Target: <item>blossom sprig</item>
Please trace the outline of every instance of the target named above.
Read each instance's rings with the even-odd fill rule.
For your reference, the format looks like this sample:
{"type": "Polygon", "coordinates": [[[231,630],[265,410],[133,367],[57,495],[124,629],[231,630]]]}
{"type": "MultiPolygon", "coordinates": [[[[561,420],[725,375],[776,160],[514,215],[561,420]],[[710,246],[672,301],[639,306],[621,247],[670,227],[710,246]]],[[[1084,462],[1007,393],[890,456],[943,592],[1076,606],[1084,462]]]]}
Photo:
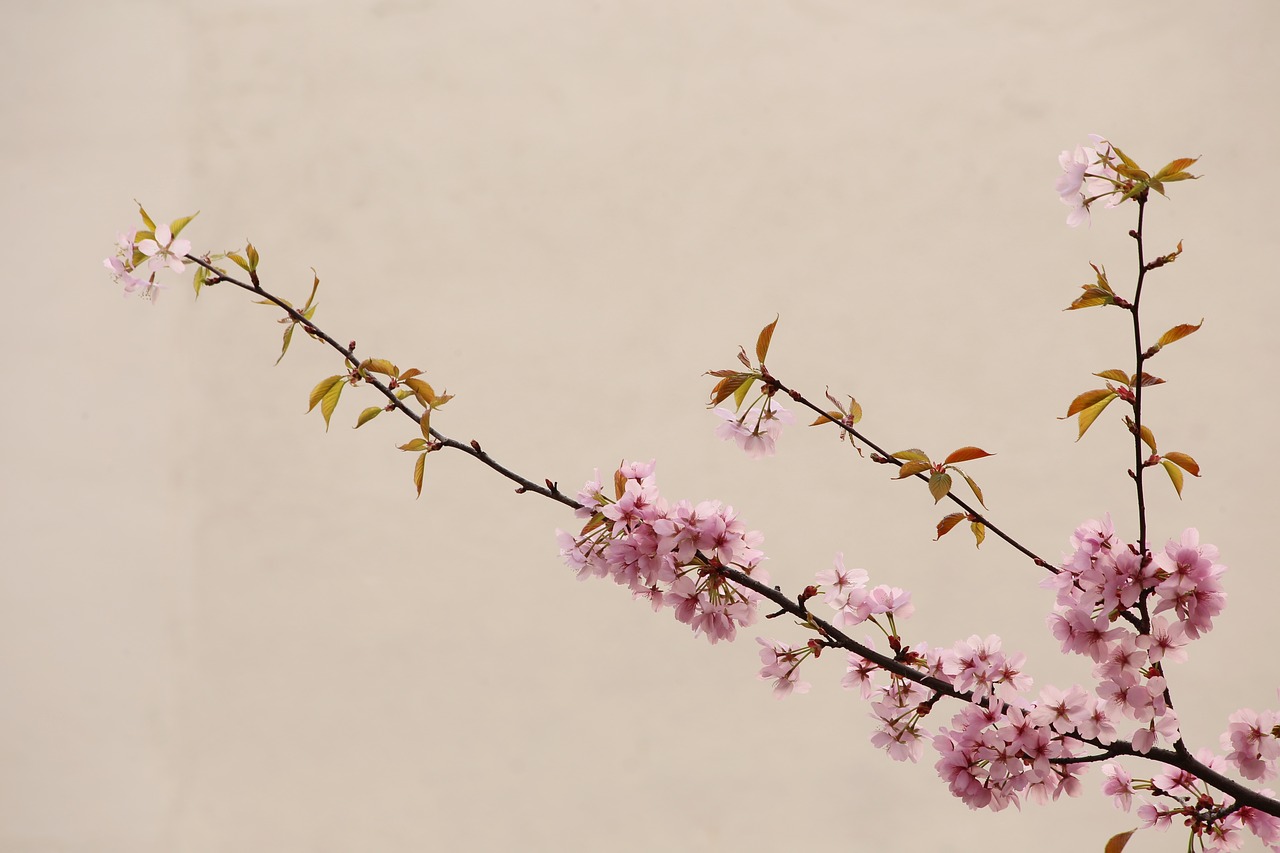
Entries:
{"type": "Polygon", "coordinates": [[[1066,223],[1072,228],[1090,221],[1090,209],[1095,202],[1106,199],[1105,208],[1115,208],[1125,201],[1137,198],[1145,199],[1150,189],[1165,195],[1165,184],[1199,178],[1185,171],[1200,158],[1177,158],[1152,175],[1143,169],[1120,149],[1100,135],[1089,134],[1091,145],[1063,151],[1058,159],[1063,172],[1054,185],[1062,202],[1070,208],[1066,223]]]}
{"type": "Polygon", "coordinates": [[[138,208],[144,227],[125,231],[117,235],[117,253],[103,262],[114,281],[123,286],[125,295],[136,293],[154,304],[161,289],[167,285],[157,277],[164,269],[178,274],[184,271],[186,263],[185,258],[191,247],[190,242],[178,236],[198,213],[176,219],[168,224],[157,224],[139,203],[138,208]]]}

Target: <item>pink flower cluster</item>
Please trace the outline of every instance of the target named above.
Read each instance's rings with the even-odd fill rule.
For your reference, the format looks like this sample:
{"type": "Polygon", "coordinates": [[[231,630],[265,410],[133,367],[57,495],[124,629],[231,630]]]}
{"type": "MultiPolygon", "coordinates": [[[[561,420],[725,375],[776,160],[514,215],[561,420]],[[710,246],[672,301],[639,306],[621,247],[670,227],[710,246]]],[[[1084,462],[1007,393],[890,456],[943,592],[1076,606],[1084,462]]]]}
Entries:
{"type": "MultiPolygon", "coordinates": [[[[1090,220],[1090,205],[1099,198],[1115,193],[1119,177],[1113,166],[1113,151],[1109,141],[1095,134],[1090,134],[1091,146],[1078,146],[1072,151],[1063,151],[1058,159],[1063,172],[1054,185],[1059,194],[1061,201],[1070,208],[1067,224],[1073,228],[1090,220]]],[[[1106,207],[1114,207],[1119,203],[1121,196],[1117,193],[1106,207]]]]}
{"type": "Polygon", "coordinates": [[[169,225],[159,225],[152,231],[128,231],[117,235],[117,252],[115,256],[104,259],[103,263],[115,281],[123,286],[125,295],[137,292],[143,299],[154,302],[163,284],[157,281],[157,272],[164,269],[180,273],[186,268],[183,258],[191,249],[190,241],[175,237],[169,225]]]}
{"type": "Polygon", "coordinates": [[[1146,752],[1161,739],[1171,743],[1179,738],[1177,717],[1165,700],[1164,660],[1185,661],[1185,644],[1211,629],[1213,620],[1226,603],[1220,579],[1226,568],[1214,562],[1219,554],[1214,546],[1200,544],[1197,530],[1187,529],[1178,541],[1170,540],[1162,553],[1142,559],[1136,546],[1119,541],[1109,516],[1100,521],[1089,521],[1077,529],[1070,540],[1073,550],[1057,574],[1042,584],[1056,592],[1055,610],[1047,620],[1064,653],[1087,655],[1095,662],[1093,673],[1098,682],[1096,692],[1113,718],[1125,717],[1138,723],[1136,730],[1123,733],[1139,752],[1146,752]]]}
{"type": "Polygon", "coordinates": [[[776,448],[776,441],[781,433],[783,424],[794,423],[794,415],[768,396],[763,396],[761,400],[740,414],[722,407],[713,411],[724,420],[716,429],[715,434],[723,440],[733,439],[750,458],[757,458],[774,455],[776,448]]]}
{"type": "Polygon", "coordinates": [[[586,484],[577,497],[582,507],[575,513],[588,522],[577,536],[557,530],[561,556],[580,578],[609,577],[632,590],[634,597],[648,601],[656,612],[669,607],[676,618],[713,643],[736,638],[737,627],[750,625],[756,620],[758,595],[731,582],[720,570],[731,566],[767,584],[767,573],[758,566],[765,556],[758,548],[764,538],[759,532],[747,530],[732,507],[716,501],[669,503],[659,495],[653,473],[654,463],[624,462],[614,476],[614,497],[605,496],[599,478],[586,484]]]}

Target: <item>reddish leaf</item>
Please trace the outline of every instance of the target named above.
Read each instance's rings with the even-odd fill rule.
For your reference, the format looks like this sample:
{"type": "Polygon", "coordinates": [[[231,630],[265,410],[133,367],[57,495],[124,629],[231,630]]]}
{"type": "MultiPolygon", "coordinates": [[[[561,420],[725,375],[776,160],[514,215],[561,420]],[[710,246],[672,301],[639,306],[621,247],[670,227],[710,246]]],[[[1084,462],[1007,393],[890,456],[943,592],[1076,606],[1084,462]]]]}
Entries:
{"type": "Polygon", "coordinates": [[[1067,414],[1060,419],[1065,419],[1075,415],[1095,404],[1108,397],[1114,396],[1114,392],[1109,389],[1096,389],[1084,392],[1077,396],[1070,405],[1067,414]]]}
{"type": "Polygon", "coordinates": [[[937,533],[935,541],[945,535],[961,521],[965,519],[966,513],[952,513],[942,518],[936,525],[937,533]]]}
{"type": "Polygon", "coordinates": [[[912,460],[904,463],[899,469],[896,479],[903,479],[921,473],[930,469],[930,463],[912,460]]]}
{"type": "Polygon", "coordinates": [[[1159,170],[1153,178],[1157,180],[1171,181],[1176,180],[1182,180],[1182,178],[1173,177],[1179,174],[1184,173],[1186,169],[1195,163],[1200,158],[1179,158],[1172,161],[1159,170]]]}
{"type": "Polygon", "coordinates": [[[1104,853],[1121,853],[1129,841],[1131,836],[1138,830],[1135,829],[1115,835],[1107,841],[1104,849],[1104,853]]]}
{"type": "Polygon", "coordinates": [[[1188,324],[1180,324],[1170,329],[1161,336],[1156,345],[1157,348],[1161,348],[1167,345],[1183,338],[1197,331],[1203,324],[1203,318],[1200,323],[1194,325],[1188,324]]]}
{"type": "Polygon", "coordinates": [[[974,460],[994,455],[974,446],[965,446],[954,451],[946,457],[943,464],[947,465],[974,460]]]}
{"type": "Polygon", "coordinates": [[[773,333],[779,318],[776,317],[774,321],[762,329],[758,337],[756,345],[756,351],[758,362],[764,364],[773,333]]]}
{"type": "Polygon", "coordinates": [[[1128,374],[1122,370],[1116,369],[1109,369],[1092,375],[1128,386],[1130,383],[1130,378],[1128,374]]]}
{"type": "Polygon", "coordinates": [[[1198,464],[1193,458],[1186,454],[1177,451],[1164,454],[1164,459],[1170,461],[1192,475],[1198,477],[1200,476],[1200,469],[1198,464]]]}
{"type": "Polygon", "coordinates": [[[1166,380],[1150,375],[1143,371],[1138,378],[1138,383],[1143,387],[1148,387],[1160,384],[1164,384],[1166,380]]]}

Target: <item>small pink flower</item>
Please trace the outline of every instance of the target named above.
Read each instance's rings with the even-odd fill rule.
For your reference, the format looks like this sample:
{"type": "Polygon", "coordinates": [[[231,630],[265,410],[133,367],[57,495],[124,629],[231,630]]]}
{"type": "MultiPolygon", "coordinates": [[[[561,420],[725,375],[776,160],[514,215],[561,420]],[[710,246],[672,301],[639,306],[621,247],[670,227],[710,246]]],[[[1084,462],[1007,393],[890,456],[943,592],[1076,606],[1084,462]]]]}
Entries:
{"type": "Polygon", "coordinates": [[[185,268],[182,257],[190,252],[191,246],[189,240],[175,238],[168,225],[159,225],[155,230],[154,239],[148,238],[138,243],[137,247],[140,252],[150,258],[149,267],[155,271],[166,266],[174,272],[181,273],[185,268]]]}
{"type": "Polygon", "coordinates": [[[1130,810],[1135,791],[1132,778],[1126,769],[1117,763],[1108,762],[1102,766],[1102,772],[1105,778],[1102,788],[1102,794],[1112,797],[1116,807],[1126,811],[1130,810]]]}

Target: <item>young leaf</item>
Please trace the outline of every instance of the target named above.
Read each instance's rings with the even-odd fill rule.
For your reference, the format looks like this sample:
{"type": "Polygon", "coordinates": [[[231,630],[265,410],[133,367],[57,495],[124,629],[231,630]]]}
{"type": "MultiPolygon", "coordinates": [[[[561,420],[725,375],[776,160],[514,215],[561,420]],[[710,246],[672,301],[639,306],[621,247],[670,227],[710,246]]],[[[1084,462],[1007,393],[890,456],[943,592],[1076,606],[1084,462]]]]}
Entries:
{"type": "Polygon", "coordinates": [[[810,426],[816,426],[834,422],[840,422],[844,417],[844,413],[836,411],[831,411],[815,420],[810,426]]]}
{"type": "Polygon", "coordinates": [[[971,523],[971,531],[975,539],[975,547],[980,547],[985,538],[985,524],[976,521],[971,523]]]}
{"type": "Polygon", "coordinates": [[[345,377],[339,375],[335,375],[322,380],[314,387],[310,393],[308,413],[321,401],[332,386],[336,383],[341,383],[345,377]]]}
{"type": "Polygon", "coordinates": [[[928,485],[930,493],[935,499],[935,504],[948,494],[951,488],[952,480],[950,476],[944,472],[934,472],[930,477],[928,485]]]}
{"type": "Polygon", "coordinates": [[[758,363],[763,364],[767,354],[773,333],[779,318],[775,316],[775,320],[763,328],[760,333],[756,345],[756,351],[758,363]]]}
{"type": "Polygon", "coordinates": [[[416,496],[420,498],[423,480],[426,453],[425,451],[418,456],[415,464],[413,478],[416,490],[416,496]]]}
{"type": "Polygon", "coordinates": [[[1121,853],[1129,841],[1131,836],[1138,830],[1134,829],[1115,835],[1108,840],[1104,848],[1104,853],[1121,853]]]}
{"type": "Polygon", "coordinates": [[[430,419],[431,409],[429,406],[423,413],[419,421],[421,430],[424,438],[428,440],[432,438],[430,426],[430,419]]]}
{"type": "MultiPolygon", "coordinates": [[[[716,406],[735,393],[743,383],[754,378],[752,374],[734,372],[729,371],[712,390],[709,407],[716,406]]],[[[711,375],[718,375],[717,372],[711,375]]]]}
{"type": "Polygon", "coordinates": [[[903,479],[921,473],[930,469],[931,465],[926,462],[912,460],[904,463],[899,469],[895,479],[903,479]]]}
{"type": "Polygon", "coordinates": [[[1194,476],[1200,477],[1200,469],[1198,464],[1193,458],[1186,454],[1174,451],[1164,454],[1164,459],[1168,460],[1194,476]]]}
{"type": "Polygon", "coordinates": [[[407,452],[411,452],[423,450],[428,445],[427,441],[421,438],[416,438],[396,448],[407,452]]]}
{"type": "Polygon", "coordinates": [[[281,353],[275,364],[278,365],[283,358],[290,344],[292,336],[296,323],[291,322],[287,326],[283,334],[282,348],[281,353]]]}
{"type": "Polygon", "coordinates": [[[910,448],[892,454],[893,458],[904,460],[924,462],[924,463],[931,464],[928,456],[921,450],[914,448],[910,448]]]}
{"type": "Polygon", "coordinates": [[[207,268],[197,263],[193,278],[193,285],[197,299],[201,289],[207,280],[209,272],[207,268]]]}
{"type": "Polygon", "coordinates": [[[1104,399],[1110,396],[1114,396],[1114,393],[1108,389],[1096,389],[1084,392],[1077,396],[1070,405],[1067,414],[1060,419],[1066,419],[1077,414],[1104,399]]]}
{"type": "Polygon", "coordinates": [[[964,479],[982,506],[986,508],[982,492],[974,480],[964,472],[957,469],[951,469],[957,471],[964,479]]]}
{"type": "Polygon", "coordinates": [[[949,514],[945,516],[938,522],[936,527],[937,531],[936,541],[949,532],[961,521],[965,519],[966,514],[962,512],[949,514]]]}
{"type": "Polygon", "coordinates": [[[745,381],[737,387],[733,393],[735,401],[735,409],[740,409],[744,403],[747,395],[756,378],[754,375],[748,375],[745,381]]]}
{"type": "Polygon", "coordinates": [[[1077,441],[1080,439],[1096,419],[1112,400],[1116,399],[1116,394],[1112,392],[1108,392],[1108,394],[1100,400],[1079,413],[1079,430],[1077,441]]]}
{"type": "Polygon", "coordinates": [[[249,264],[249,271],[253,271],[257,269],[259,262],[259,253],[253,245],[252,243],[247,243],[246,250],[247,259],[249,264]]]}
{"type": "Polygon", "coordinates": [[[319,281],[318,274],[313,267],[313,288],[304,308],[302,313],[310,319],[310,315],[307,314],[308,309],[313,309],[313,302],[318,289],[319,281]]]}
{"type": "Polygon", "coordinates": [[[373,419],[384,411],[383,407],[373,406],[363,410],[359,416],[355,428],[357,429],[373,419]]]}
{"type": "Polygon", "coordinates": [[[1092,375],[1128,386],[1130,383],[1130,377],[1125,371],[1117,369],[1109,369],[1092,375]]]}
{"type": "Polygon", "coordinates": [[[1179,497],[1181,497],[1181,494],[1184,480],[1182,470],[1170,460],[1166,458],[1161,460],[1161,465],[1166,471],[1179,497]]]}
{"type": "Polygon", "coordinates": [[[947,465],[979,459],[993,455],[979,448],[972,446],[965,446],[954,451],[946,457],[943,464],[947,465]]]}
{"type": "Polygon", "coordinates": [[[1143,388],[1160,384],[1164,384],[1166,380],[1147,374],[1144,370],[1136,380],[1143,388]]]}
{"type": "MultiPolygon", "coordinates": [[[[1145,424],[1140,427],[1140,435],[1141,439],[1149,448],[1153,454],[1158,453],[1156,441],[1151,430],[1145,424]]],[[[1131,419],[1125,418],[1131,423],[1131,419]]]]}
{"type": "Polygon", "coordinates": [[[176,238],[186,226],[191,221],[198,215],[199,211],[197,213],[184,217],[173,220],[170,226],[171,234],[176,238]]]}
{"type": "Polygon", "coordinates": [[[434,390],[426,381],[415,378],[410,378],[404,381],[413,391],[418,400],[422,405],[427,406],[433,405],[436,397],[434,390]]]}
{"type": "Polygon", "coordinates": [[[141,217],[149,230],[153,233],[157,226],[139,202],[138,206],[141,217]]]}
{"type": "Polygon", "coordinates": [[[1183,338],[1197,331],[1203,324],[1203,320],[1199,323],[1194,325],[1188,324],[1180,324],[1170,329],[1161,336],[1156,345],[1157,348],[1161,348],[1167,345],[1183,338]]]}
{"type": "Polygon", "coordinates": [[[335,409],[344,387],[346,383],[342,377],[339,377],[339,381],[335,382],[324,394],[320,404],[321,411],[326,424],[326,431],[328,430],[331,417],[335,409]]]}
{"type": "Polygon", "coordinates": [[[1185,180],[1193,177],[1185,174],[1185,170],[1196,162],[1200,158],[1179,158],[1172,161],[1159,170],[1153,178],[1154,180],[1171,181],[1185,180]],[[1176,177],[1181,174],[1186,175],[1186,177],[1176,177]]]}
{"type": "Polygon", "coordinates": [[[388,360],[384,359],[365,359],[360,365],[361,369],[395,378],[399,372],[397,367],[388,360]]]}
{"type": "Polygon", "coordinates": [[[248,261],[244,257],[237,253],[233,252],[229,252],[226,256],[247,272],[251,272],[251,267],[248,261]]]}

